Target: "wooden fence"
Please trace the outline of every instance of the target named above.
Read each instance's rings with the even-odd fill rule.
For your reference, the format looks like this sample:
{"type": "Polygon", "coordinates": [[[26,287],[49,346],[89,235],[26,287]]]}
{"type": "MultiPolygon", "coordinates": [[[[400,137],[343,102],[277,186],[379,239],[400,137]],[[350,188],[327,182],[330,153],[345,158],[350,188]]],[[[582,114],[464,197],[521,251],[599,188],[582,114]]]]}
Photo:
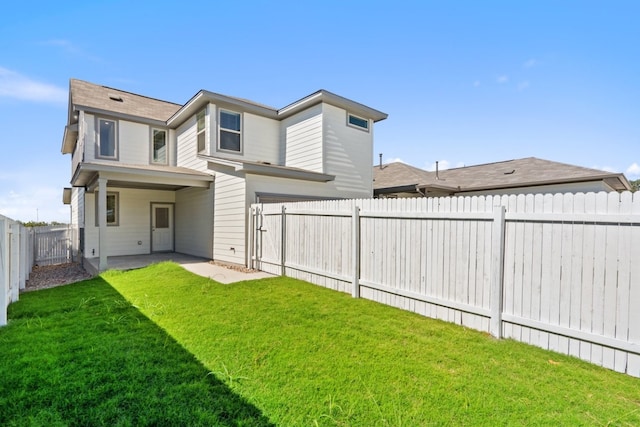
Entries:
{"type": "Polygon", "coordinates": [[[33,243],[30,231],[19,223],[1,215],[0,216],[0,326],[7,325],[7,308],[9,304],[18,300],[20,289],[24,289],[26,281],[28,278],[33,265],[33,243]]]}
{"type": "Polygon", "coordinates": [[[252,266],[268,272],[299,278],[329,288],[440,319],[580,358],[640,378],[640,194],[624,193],[563,194],[329,201],[252,205],[250,212],[251,223],[249,240],[252,266]]]}

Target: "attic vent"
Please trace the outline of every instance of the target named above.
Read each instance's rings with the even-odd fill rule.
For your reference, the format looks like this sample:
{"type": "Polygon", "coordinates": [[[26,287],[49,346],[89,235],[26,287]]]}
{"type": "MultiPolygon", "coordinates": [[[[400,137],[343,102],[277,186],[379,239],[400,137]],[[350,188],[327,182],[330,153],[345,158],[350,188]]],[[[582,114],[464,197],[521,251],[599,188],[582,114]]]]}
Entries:
{"type": "Polygon", "coordinates": [[[121,96],[113,94],[108,94],[109,99],[110,99],[117,102],[123,102],[123,98],[121,96]]]}

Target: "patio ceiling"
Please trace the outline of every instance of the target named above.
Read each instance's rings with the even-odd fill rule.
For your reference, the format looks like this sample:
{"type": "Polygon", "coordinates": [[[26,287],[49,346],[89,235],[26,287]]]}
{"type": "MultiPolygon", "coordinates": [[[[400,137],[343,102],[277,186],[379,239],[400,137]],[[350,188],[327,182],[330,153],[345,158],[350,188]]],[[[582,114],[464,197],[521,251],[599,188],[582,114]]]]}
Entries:
{"type": "Polygon", "coordinates": [[[182,188],[191,187],[208,188],[214,179],[213,175],[184,168],[165,166],[135,166],[118,164],[90,163],[79,163],[70,183],[75,187],[85,187],[89,192],[93,191],[98,178],[106,178],[110,187],[145,189],[177,190],[182,188]]]}

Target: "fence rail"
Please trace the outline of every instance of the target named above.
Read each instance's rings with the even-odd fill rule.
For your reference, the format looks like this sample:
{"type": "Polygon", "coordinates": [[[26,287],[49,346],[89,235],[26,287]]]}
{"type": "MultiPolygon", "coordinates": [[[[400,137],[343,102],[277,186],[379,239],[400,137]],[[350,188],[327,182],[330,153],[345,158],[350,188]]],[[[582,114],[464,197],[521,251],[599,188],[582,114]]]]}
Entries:
{"type": "Polygon", "coordinates": [[[577,357],[617,371],[640,377],[640,230],[640,193],[563,194],[332,201],[253,205],[251,209],[252,230],[250,237],[252,266],[268,272],[299,278],[326,287],[422,314],[577,357]]]}

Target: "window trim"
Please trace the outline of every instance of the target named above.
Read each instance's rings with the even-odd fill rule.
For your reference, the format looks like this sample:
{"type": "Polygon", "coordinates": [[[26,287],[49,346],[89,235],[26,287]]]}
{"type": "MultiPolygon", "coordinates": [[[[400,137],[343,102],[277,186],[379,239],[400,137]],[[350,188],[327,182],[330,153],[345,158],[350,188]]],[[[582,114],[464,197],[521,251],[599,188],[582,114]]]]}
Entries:
{"type": "Polygon", "coordinates": [[[363,131],[369,133],[370,131],[370,120],[352,113],[347,112],[346,122],[349,127],[363,131]],[[365,127],[359,125],[351,122],[351,118],[356,118],[354,119],[365,121],[368,125],[365,127]]]}
{"type": "Polygon", "coordinates": [[[243,154],[243,124],[244,122],[243,113],[223,108],[219,108],[217,116],[218,120],[217,139],[217,151],[228,153],[239,154],[243,154]],[[234,150],[223,148],[221,146],[221,142],[222,140],[221,135],[222,131],[237,134],[239,135],[239,150],[234,150]],[[236,115],[239,117],[240,123],[239,127],[241,129],[237,131],[233,129],[223,128],[221,124],[222,123],[221,118],[222,113],[226,113],[236,115]]]}
{"type": "MultiPolygon", "coordinates": [[[[115,200],[115,221],[110,223],[108,221],[108,216],[107,219],[107,227],[116,227],[120,225],[120,216],[119,212],[120,208],[119,197],[119,192],[107,191],[107,205],[109,196],[114,196],[115,200]]],[[[99,228],[99,197],[98,199],[99,191],[94,192],[95,206],[95,226],[99,228]]]]}
{"type": "Polygon", "coordinates": [[[207,118],[207,107],[205,106],[195,114],[196,120],[196,153],[202,153],[206,152],[207,142],[206,134],[207,124],[206,126],[207,118]],[[203,123],[203,128],[198,130],[199,122],[199,117],[202,113],[203,123]],[[200,150],[200,137],[201,133],[203,136],[203,146],[200,150]]]}
{"type": "Polygon", "coordinates": [[[113,119],[105,117],[96,117],[96,128],[95,132],[96,138],[95,144],[96,150],[96,158],[99,159],[118,160],[119,156],[119,140],[118,136],[119,130],[119,123],[117,119],[113,119]],[[114,123],[114,156],[105,156],[101,154],[101,145],[102,143],[100,133],[100,125],[102,121],[110,122],[114,123]]]}
{"type": "Polygon", "coordinates": [[[150,129],[150,163],[160,165],[169,165],[169,133],[167,129],[152,127],[150,129]],[[154,160],[155,146],[154,135],[156,131],[164,132],[165,136],[165,158],[164,162],[154,160]]]}

